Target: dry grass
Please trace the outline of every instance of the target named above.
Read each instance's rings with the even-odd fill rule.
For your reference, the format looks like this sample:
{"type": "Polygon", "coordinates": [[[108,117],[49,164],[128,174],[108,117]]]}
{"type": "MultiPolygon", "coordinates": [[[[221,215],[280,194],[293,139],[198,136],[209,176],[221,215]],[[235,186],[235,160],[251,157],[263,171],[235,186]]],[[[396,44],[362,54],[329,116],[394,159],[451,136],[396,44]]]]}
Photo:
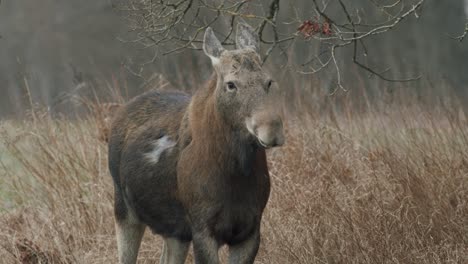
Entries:
{"type": "MultiPolygon", "coordinates": [[[[327,114],[329,118],[305,117],[300,121],[289,120],[287,145],[269,152],[273,185],[272,194],[264,216],[262,234],[262,246],[256,263],[468,263],[468,124],[463,115],[434,108],[430,110],[414,106],[388,107],[383,111],[349,114],[338,114],[333,111],[327,114]]],[[[91,116],[80,120],[68,120],[37,114],[34,121],[3,121],[0,126],[0,251],[1,263],[116,263],[116,243],[114,237],[112,206],[113,187],[106,163],[106,145],[98,139],[99,118],[91,116]]],[[[158,263],[161,247],[161,240],[147,232],[140,253],[139,263],[158,263]]]]}

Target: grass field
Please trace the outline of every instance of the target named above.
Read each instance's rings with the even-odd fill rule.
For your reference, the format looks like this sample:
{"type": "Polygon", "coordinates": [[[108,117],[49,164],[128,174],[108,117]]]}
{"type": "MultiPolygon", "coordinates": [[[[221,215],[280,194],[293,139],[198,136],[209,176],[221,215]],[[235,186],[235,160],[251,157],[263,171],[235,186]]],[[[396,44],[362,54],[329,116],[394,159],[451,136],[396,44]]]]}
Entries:
{"type": "MultiPolygon", "coordinates": [[[[425,107],[414,104],[390,105],[356,113],[330,110],[321,115],[303,115],[298,119],[288,114],[286,146],[268,151],[272,180],[272,192],[262,224],[262,244],[256,263],[274,264],[293,263],[468,263],[468,123],[463,113],[456,108],[425,107]]],[[[0,263],[116,263],[116,246],[112,208],[113,188],[107,166],[107,147],[98,137],[99,119],[92,115],[79,119],[53,118],[39,112],[32,119],[22,120],[2,121],[0,128],[0,263]]],[[[161,240],[147,231],[139,256],[139,263],[158,263],[161,247],[161,240]]]]}

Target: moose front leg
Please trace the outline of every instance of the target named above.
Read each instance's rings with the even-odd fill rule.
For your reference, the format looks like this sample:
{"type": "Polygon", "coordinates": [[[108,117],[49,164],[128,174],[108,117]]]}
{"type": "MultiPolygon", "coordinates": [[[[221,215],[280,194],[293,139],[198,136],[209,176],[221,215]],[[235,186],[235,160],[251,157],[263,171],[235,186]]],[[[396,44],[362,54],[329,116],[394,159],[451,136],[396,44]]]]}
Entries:
{"type": "Polygon", "coordinates": [[[248,239],[241,243],[229,247],[229,264],[253,264],[258,251],[260,243],[260,233],[258,228],[248,239]]]}
{"type": "Polygon", "coordinates": [[[206,231],[196,232],[193,235],[193,245],[195,260],[195,264],[219,264],[219,258],[218,254],[219,246],[218,242],[206,231]]]}
{"type": "Polygon", "coordinates": [[[181,241],[175,238],[164,238],[163,251],[163,252],[160,259],[160,264],[184,264],[187,257],[188,249],[189,251],[190,242],[187,242],[181,241]]]}

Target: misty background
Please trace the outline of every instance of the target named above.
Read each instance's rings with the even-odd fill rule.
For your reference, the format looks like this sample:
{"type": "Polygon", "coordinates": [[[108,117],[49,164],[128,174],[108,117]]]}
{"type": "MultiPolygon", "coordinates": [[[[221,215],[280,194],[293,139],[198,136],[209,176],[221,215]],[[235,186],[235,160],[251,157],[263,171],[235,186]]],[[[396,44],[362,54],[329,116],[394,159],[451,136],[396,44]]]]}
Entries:
{"type": "MultiPolygon", "coordinates": [[[[132,42],[126,20],[115,10],[114,1],[73,0],[2,0],[0,6],[0,117],[20,115],[33,104],[45,106],[52,112],[69,112],[77,106],[72,99],[75,94],[88,94],[101,96],[103,101],[107,101],[106,91],[116,87],[122,90],[130,97],[161,84],[185,90],[189,90],[201,84],[211,73],[209,60],[198,50],[189,50],[159,58],[142,68],[141,64],[151,59],[154,51],[132,42]]],[[[371,92],[379,89],[394,88],[415,89],[420,93],[449,90],[466,102],[468,95],[468,40],[460,42],[450,38],[462,34],[468,17],[468,0],[427,0],[417,17],[412,16],[388,33],[374,37],[367,43],[369,64],[381,70],[389,68],[394,78],[420,76],[419,81],[400,83],[388,83],[374,77],[369,79],[369,74],[357,68],[351,61],[351,51],[347,48],[337,54],[349,94],[359,86],[371,92]]],[[[292,72],[280,81],[284,85],[294,77],[303,80],[305,90],[312,84],[326,91],[331,90],[337,75],[332,69],[326,69],[316,74],[305,77],[292,72]]],[[[293,59],[299,61],[309,54],[320,50],[320,42],[296,42],[293,59]]],[[[311,18],[309,0],[295,0],[295,5],[305,19],[311,18]]],[[[280,1],[280,17],[286,19],[293,11],[287,6],[282,6],[280,1]]],[[[279,61],[280,53],[276,51],[266,63],[270,67],[279,61]]],[[[368,0],[350,1],[346,4],[358,7],[373,2],[368,0]]],[[[290,25],[285,31],[296,32],[298,25],[290,25]]]]}

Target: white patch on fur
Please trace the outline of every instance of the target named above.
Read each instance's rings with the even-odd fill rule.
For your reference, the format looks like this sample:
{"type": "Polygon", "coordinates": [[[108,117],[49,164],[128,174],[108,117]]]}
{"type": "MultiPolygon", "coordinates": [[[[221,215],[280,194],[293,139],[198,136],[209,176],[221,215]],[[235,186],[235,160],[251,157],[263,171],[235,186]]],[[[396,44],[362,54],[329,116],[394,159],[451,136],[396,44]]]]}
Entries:
{"type": "Polygon", "coordinates": [[[218,65],[220,61],[220,59],[213,56],[209,56],[210,60],[211,58],[212,65],[218,65]]]}
{"type": "Polygon", "coordinates": [[[168,149],[172,149],[176,144],[176,142],[172,141],[167,135],[157,140],[153,143],[154,147],[153,151],[150,152],[145,154],[145,156],[150,162],[154,164],[158,163],[160,157],[163,152],[168,149]]]}

